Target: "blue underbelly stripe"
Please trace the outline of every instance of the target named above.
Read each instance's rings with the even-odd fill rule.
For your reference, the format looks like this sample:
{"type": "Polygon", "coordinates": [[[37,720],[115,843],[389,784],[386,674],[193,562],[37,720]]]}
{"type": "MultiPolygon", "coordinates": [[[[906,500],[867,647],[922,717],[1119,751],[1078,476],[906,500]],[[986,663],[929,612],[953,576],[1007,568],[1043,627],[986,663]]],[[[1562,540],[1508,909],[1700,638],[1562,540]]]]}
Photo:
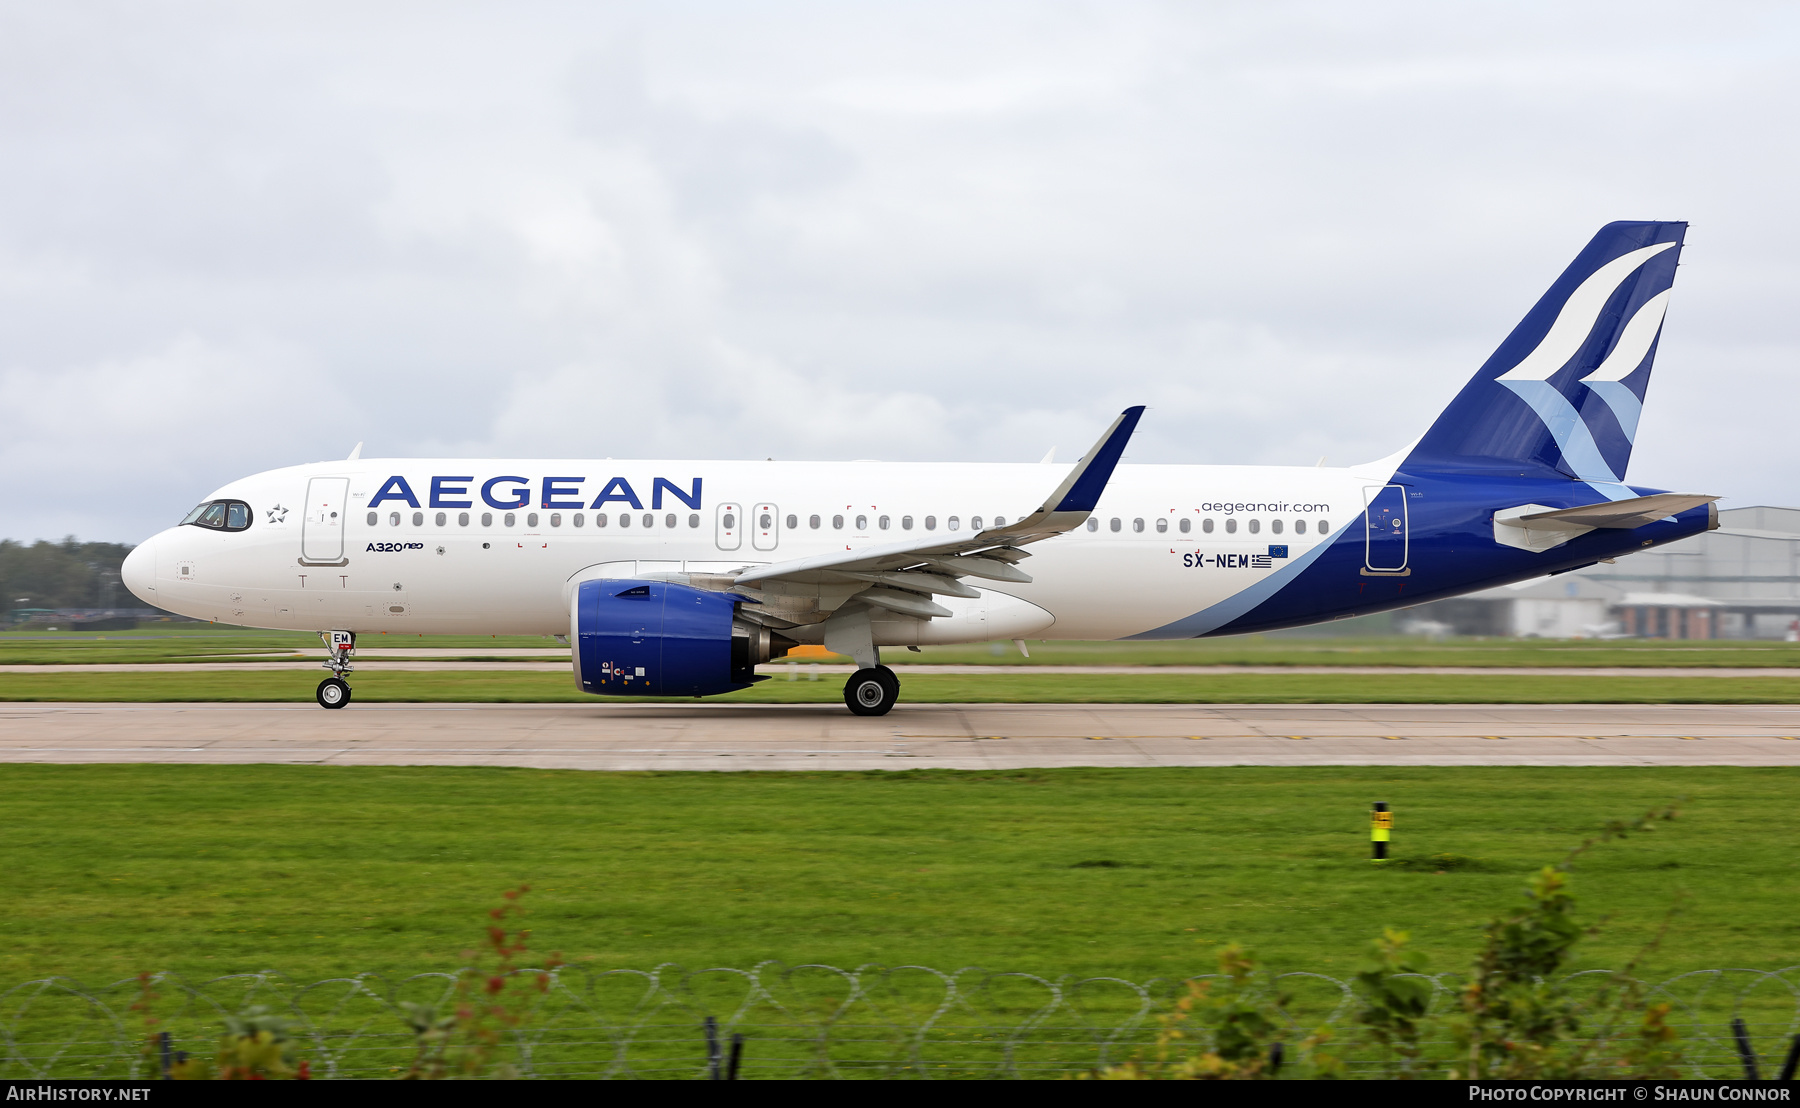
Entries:
{"type": "Polygon", "coordinates": [[[1321,542],[1270,575],[1206,609],[1163,626],[1124,637],[1121,641],[1191,638],[1205,634],[1238,619],[1273,596],[1294,580],[1323,553],[1353,532],[1340,532],[1336,538],[1321,542]]]}

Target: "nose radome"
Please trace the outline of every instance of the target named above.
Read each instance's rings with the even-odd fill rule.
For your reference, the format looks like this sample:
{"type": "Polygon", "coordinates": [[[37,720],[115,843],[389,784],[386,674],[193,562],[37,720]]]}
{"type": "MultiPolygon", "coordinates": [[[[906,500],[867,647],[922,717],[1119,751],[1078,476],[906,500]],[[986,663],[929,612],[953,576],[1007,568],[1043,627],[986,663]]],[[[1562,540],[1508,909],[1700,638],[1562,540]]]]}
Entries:
{"type": "Polygon", "coordinates": [[[155,606],[155,568],[154,551],[155,539],[153,538],[134,548],[126,557],[121,567],[121,580],[134,596],[145,603],[155,606]]]}

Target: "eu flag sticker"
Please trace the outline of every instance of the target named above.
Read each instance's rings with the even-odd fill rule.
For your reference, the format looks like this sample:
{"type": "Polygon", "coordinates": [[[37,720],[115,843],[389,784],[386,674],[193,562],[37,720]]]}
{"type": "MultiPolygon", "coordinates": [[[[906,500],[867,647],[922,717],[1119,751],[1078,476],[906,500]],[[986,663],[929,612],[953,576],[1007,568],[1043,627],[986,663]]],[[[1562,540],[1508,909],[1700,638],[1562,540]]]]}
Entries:
{"type": "Polygon", "coordinates": [[[1270,545],[1268,548],[1268,555],[1273,558],[1280,558],[1284,559],[1288,557],[1288,549],[1287,545],[1270,545]]]}

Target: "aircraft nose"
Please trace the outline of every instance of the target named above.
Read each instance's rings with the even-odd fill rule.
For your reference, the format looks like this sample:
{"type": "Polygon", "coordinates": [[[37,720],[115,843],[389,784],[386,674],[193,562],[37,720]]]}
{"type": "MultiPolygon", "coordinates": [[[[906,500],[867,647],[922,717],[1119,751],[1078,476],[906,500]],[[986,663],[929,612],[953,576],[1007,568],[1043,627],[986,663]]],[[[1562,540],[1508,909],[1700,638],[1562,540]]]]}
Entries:
{"type": "Polygon", "coordinates": [[[145,603],[155,607],[155,563],[154,552],[155,538],[141,544],[128,553],[121,567],[121,580],[134,596],[145,603]]]}

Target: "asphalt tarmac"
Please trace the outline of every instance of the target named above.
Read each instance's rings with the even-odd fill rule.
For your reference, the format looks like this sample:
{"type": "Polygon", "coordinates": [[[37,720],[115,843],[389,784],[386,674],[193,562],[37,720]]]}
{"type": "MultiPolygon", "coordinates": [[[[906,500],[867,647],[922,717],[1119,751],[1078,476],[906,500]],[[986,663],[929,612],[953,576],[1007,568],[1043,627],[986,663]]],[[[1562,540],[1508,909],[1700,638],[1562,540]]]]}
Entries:
{"type": "Polygon", "coordinates": [[[132,704],[0,703],[0,762],[497,766],[602,770],[894,770],[914,768],[1004,769],[1072,766],[1589,765],[1800,766],[1800,705],[1139,705],[901,704],[886,717],[860,718],[832,705],[596,704],[355,704],[336,712],[298,704],[132,704]]]}

